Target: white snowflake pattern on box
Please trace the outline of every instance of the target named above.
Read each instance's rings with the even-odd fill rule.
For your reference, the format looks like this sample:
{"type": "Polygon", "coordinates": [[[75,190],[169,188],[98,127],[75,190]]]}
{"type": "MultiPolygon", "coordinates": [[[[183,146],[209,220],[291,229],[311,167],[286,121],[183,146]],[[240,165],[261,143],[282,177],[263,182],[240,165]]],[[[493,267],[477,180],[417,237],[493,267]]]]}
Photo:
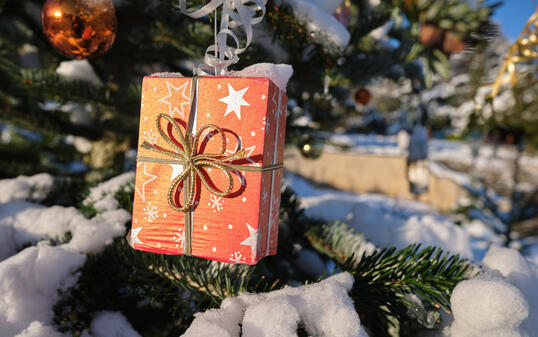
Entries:
{"type": "Polygon", "coordinates": [[[208,206],[210,206],[213,210],[213,212],[221,211],[224,207],[223,208],[224,198],[211,194],[209,198],[210,202],[208,202],[208,206]]]}
{"type": "Polygon", "coordinates": [[[144,214],[146,215],[143,219],[151,223],[156,220],[159,216],[158,215],[158,211],[157,206],[152,205],[152,203],[150,202],[148,202],[144,209],[144,214]]]}

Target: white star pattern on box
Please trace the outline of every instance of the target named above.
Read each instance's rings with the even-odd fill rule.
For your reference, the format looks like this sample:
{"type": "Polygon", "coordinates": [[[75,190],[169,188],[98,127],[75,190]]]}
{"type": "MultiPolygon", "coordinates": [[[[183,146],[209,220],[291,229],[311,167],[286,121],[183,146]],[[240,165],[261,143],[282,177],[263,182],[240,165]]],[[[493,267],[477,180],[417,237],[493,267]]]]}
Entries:
{"type": "Polygon", "coordinates": [[[139,228],[132,228],[131,230],[131,234],[129,240],[130,245],[133,246],[136,244],[143,244],[143,243],[138,237],[142,229],[142,227],[137,227],[139,228]]]}
{"type": "Polygon", "coordinates": [[[262,194],[262,199],[264,204],[266,202],[268,195],[268,194],[266,190],[264,190],[262,194]]]}
{"type": "Polygon", "coordinates": [[[173,86],[172,84],[166,81],[168,91],[168,95],[161,98],[157,101],[167,104],[169,107],[169,112],[170,116],[174,117],[174,113],[178,113],[181,118],[185,118],[184,108],[190,104],[190,98],[186,94],[186,90],[189,83],[188,81],[178,87],[173,86]],[[179,93],[179,97],[172,97],[178,93],[179,93]]]}
{"type": "MultiPolygon", "coordinates": [[[[245,158],[246,160],[253,164],[258,164],[258,163],[251,159],[251,157],[256,148],[256,145],[254,145],[244,149],[246,153],[245,158]]],[[[225,153],[230,155],[235,153],[240,150],[243,146],[242,143],[242,139],[240,135],[238,138],[238,142],[236,146],[235,150],[226,150],[225,153]]]]}
{"type": "Polygon", "coordinates": [[[250,246],[251,247],[252,255],[252,259],[255,260],[256,258],[258,239],[258,230],[254,228],[247,223],[246,224],[249,232],[249,236],[245,240],[240,243],[240,245],[250,246]]]}
{"type": "Polygon", "coordinates": [[[239,179],[242,186],[246,185],[245,184],[245,179],[244,175],[239,172],[240,171],[234,170],[231,172],[236,175],[239,179]]]}
{"type": "Polygon", "coordinates": [[[219,211],[219,212],[223,209],[223,205],[222,205],[224,201],[222,197],[214,196],[216,195],[211,194],[209,198],[210,202],[208,202],[208,206],[210,206],[213,210],[213,212],[219,211]]]}
{"type": "Polygon", "coordinates": [[[158,219],[158,212],[157,207],[152,205],[150,201],[144,208],[144,214],[147,216],[143,219],[151,223],[156,220],[157,217],[158,219]]]}
{"type": "Polygon", "coordinates": [[[173,241],[177,242],[176,247],[184,247],[185,235],[182,228],[178,228],[178,230],[172,238],[173,241]]]}
{"type": "Polygon", "coordinates": [[[148,132],[144,131],[143,134],[143,139],[147,141],[149,143],[154,144],[156,143],[158,138],[157,134],[152,130],[154,129],[150,129],[148,132]]]}
{"type": "Polygon", "coordinates": [[[180,164],[169,164],[172,168],[172,172],[170,180],[172,181],[173,180],[183,172],[184,168],[184,166],[180,164]]]}
{"type": "Polygon", "coordinates": [[[234,112],[239,120],[241,120],[241,106],[249,106],[249,103],[245,101],[243,97],[246,92],[250,87],[247,87],[238,91],[234,90],[232,86],[228,82],[228,87],[229,95],[218,100],[228,105],[224,116],[227,116],[230,112],[234,112]]]}
{"type": "Polygon", "coordinates": [[[243,257],[241,253],[238,251],[237,251],[232,254],[231,255],[230,262],[236,263],[240,263],[245,261],[245,257],[243,257]]]}
{"type": "Polygon", "coordinates": [[[147,163],[143,162],[145,163],[138,163],[137,166],[143,165],[143,174],[146,176],[150,177],[150,178],[143,182],[142,185],[142,191],[137,187],[135,187],[135,190],[143,201],[145,202],[145,188],[147,184],[154,180],[158,178],[158,176],[156,175],[151,174],[146,171],[146,165],[147,163]]]}

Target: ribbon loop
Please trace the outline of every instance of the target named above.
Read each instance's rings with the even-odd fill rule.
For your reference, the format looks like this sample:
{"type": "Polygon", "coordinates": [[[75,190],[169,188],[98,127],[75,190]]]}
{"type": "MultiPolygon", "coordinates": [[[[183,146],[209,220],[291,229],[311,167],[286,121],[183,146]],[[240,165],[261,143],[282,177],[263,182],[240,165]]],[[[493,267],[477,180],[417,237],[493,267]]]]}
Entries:
{"type": "Polygon", "coordinates": [[[174,163],[184,165],[184,170],[179,176],[175,178],[170,187],[168,193],[168,201],[173,210],[185,212],[189,210],[194,204],[194,200],[196,192],[196,177],[198,177],[204,186],[212,193],[218,196],[224,196],[230,193],[233,188],[233,178],[230,172],[233,168],[229,166],[227,162],[245,157],[245,150],[239,150],[229,156],[225,156],[226,146],[226,138],[223,132],[218,126],[211,124],[202,125],[193,136],[188,130],[183,134],[178,123],[171,117],[165,114],[159,114],[156,119],[156,123],[158,131],[164,140],[171,145],[175,152],[167,150],[146,142],[142,143],[143,148],[165,155],[172,158],[172,160],[161,160],[157,158],[152,158],[140,157],[139,159],[146,161],[174,163]],[[206,135],[213,135],[213,131],[221,135],[222,142],[220,149],[217,153],[201,153],[199,149],[200,141],[202,136],[206,130],[212,130],[206,135]],[[220,191],[212,186],[201,170],[202,167],[210,167],[219,170],[224,173],[228,181],[228,186],[224,191],[220,191]],[[174,201],[174,196],[179,187],[182,182],[188,185],[187,191],[188,195],[183,206],[177,205],[174,201]],[[162,130],[161,118],[166,119],[172,126],[178,135],[180,146],[174,142],[173,138],[162,130]]]}
{"type": "Polygon", "coordinates": [[[212,0],[200,8],[196,7],[187,8],[187,0],[179,0],[179,9],[185,14],[193,18],[200,18],[215,12],[222,6],[220,21],[220,30],[216,34],[215,43],[207,48],[204,57],[204,64],[199,65],[197,72],[198,75],[208,75],[223,76],[228,73],[228,67],[238,62],[239,58],[238,55],[244,52],[251,43],[253,38],[253,25],[261,22],[265,14],[267,0],[212,0]],[[246,39],[245,46],[242,48],[238,36],[229,28],[236,28],[242,26],[246,39]],[[227,45],[228,38],[231,38],[235,43],[234,47],[227,45]]]}

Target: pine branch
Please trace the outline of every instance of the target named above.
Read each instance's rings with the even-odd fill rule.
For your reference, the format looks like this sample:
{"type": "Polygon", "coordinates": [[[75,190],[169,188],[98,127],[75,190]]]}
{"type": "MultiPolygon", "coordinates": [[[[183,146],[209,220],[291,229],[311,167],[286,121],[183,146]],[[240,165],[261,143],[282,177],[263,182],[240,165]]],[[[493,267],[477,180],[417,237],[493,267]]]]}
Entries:
{"type": "Polygon", "coordinates": [[[85,81],[77,80],[67,79],[53,72],[44,70],[28,69],[21,69],[20,76],[21,80],[26,84],[25,88],[31,96],[41,99],[52,99],[62,103],[73,101],[80,103],[90,103],[105,109],[114,110],[107,98],[108,95],[105,89],[96,86],[85,81]]]}
{"type": "Polygon", "coordinates": [[[364,245],[370,245],[373,249],[373,245],[367,241],[363,234],[359,234],[345,223],[335,222],[334,223],[311,227],[305,234],[306,237],[317,251],[330,257],[340,264],[344,265],[348,261],[354,261],[351,263],[356,264],[368,250],[364,245]]]}
{"type": "Polygon", "coordinates": [[[393,324],[390,318],[394,317],[399,323],[413,318],[409,313],[410,302],[404,297],[408,292],[418,295],[421,299],[435,308],[441,308],[450,312],[450,296],[453,289],[458,283],[473,275],[474,271],[470,263],[456,255],[450,255],[435,247],[427,247],[422,250],[420,245],[411,245],[399,251],[394,248],[380,250],[372,255],[365,256],[357,263],[351,259],[342,267],[354,275],[356,281],[350,294],[356,303],[358,311],[366,316],[365,324],[371,325],[373,329],[381,333],[386,332],[388,326],[393,324]]]}

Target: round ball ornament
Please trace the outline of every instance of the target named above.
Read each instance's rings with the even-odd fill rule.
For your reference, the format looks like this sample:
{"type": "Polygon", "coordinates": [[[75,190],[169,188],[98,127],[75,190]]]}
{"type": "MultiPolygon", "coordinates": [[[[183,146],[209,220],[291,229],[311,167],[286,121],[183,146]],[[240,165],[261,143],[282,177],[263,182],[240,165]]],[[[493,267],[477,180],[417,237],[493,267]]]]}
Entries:
{"type": "Polygon", "coordinates": [[[113,4],[111,0],[47,0],[44,5],[42,11],[42,17],[43,31],[53,46],[63,53],[71,57],[79,59],[95,57],[104,53],[111,47],[114,41],[117,27],[117,21],[113,4]]]}
{"type": "Polygon", "coordinates": [[[435,47],[441,44],[443,41],[444,30],[436,25],[429,24],[421,25],[419,33],[419,41],[423,44],[429,47],[435,47]]]}
{"type": "Polygon", "coordinates": [[[372,96],[370,92],[366,89],[365,88],[361,88],[354,93],[354,99],[357,104],[363,105],[367,105],[371,100],[372,96]]]}
{"type": "Polygon", "coordinates": [[[311,159],[316,159],[320,157],[323,151],[324,142],[322,139],[311,136],[307,136],[299,145],[299,148],[304,158],[311,159]]]}

